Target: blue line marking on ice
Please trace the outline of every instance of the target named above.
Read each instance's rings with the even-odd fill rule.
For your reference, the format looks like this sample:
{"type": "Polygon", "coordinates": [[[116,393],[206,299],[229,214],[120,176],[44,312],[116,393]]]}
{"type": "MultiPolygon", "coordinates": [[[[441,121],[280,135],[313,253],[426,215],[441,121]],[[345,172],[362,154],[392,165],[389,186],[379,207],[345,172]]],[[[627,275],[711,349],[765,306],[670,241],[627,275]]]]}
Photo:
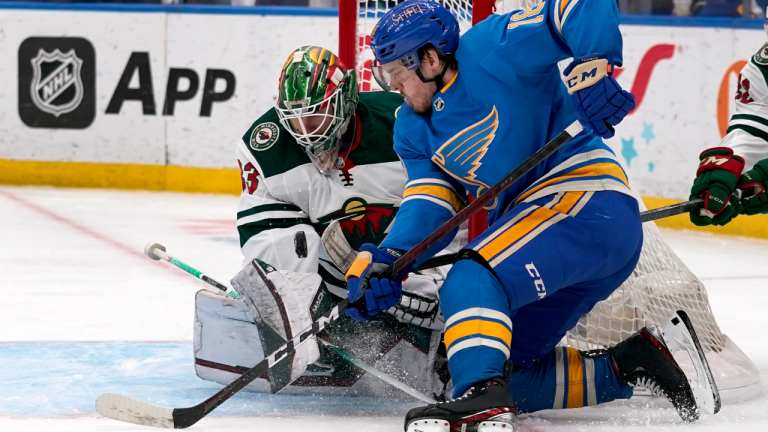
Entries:
{"type": "MultiPolygon", "coordinates": [[[[139,400],[170,408],[195,406],[224,387],[198,378],[194,372],[192,343],[7,343],[0,346],[0,416],[25,417],[49,417],[95,415],[94,403],[99,394],[106,392],[118,393],[139,400]]],[[[250,391],[241,391],[214,411],[211,415],[232,416],[339,415],[345,416],[401,415],[419,402],[394,400],[381,403],[381,399],[368,397],[336,396],[275,395],[250,391]]]]}

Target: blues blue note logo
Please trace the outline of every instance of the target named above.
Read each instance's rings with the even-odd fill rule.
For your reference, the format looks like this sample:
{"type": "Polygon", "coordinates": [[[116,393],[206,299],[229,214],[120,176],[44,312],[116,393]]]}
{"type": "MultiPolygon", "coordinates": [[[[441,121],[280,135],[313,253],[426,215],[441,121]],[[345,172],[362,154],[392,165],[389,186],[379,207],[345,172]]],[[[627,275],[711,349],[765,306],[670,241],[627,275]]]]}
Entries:
{"type": "MultiPolygon", "coordinates": [[[[482,160],[495,136],[498,125],[498,115],[495,105],[490,114],[479,122],[466,128],[450,139],[435,152],[432,160],[448,173],[462,182],[478,187],[472,194],[477,197],[490,187],[476,178],[476,171],[482,164],[482,160]]],[[[486,207],[489,211],[496,206],[498,200],[494,200],[493,204],[486,207]]]]}

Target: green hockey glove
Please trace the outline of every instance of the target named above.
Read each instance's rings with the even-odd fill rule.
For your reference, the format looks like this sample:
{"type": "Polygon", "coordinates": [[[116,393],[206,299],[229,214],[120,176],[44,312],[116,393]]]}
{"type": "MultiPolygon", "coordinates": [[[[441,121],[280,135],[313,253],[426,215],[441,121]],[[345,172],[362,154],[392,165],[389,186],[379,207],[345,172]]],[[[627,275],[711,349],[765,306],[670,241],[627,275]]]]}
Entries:
{"type": "Polygon", "coordinates": [[[698,226],[717,225],[725,225],[738,215],[743,209],[740,200],[733,194],[745,163],[742,157],[734,155],[732,149],[724,147],[716,147],[705,150],[700,156],[700,164],[691,191],[690,200],[700,197],[704,199],[704,207],[698,211],[690,212],[691,222],[698,226]]]}
{"type": "Polygon", "coordinates": [[[765,192],[768,181],[768,159],[763,159],[755,164],[754,168],[742,174],[738,182],[738,187],[743,190],[743,196],[746,196],[741,200],[741,204],[745,207],[743,213],[750,215],[768,213],[768,196],[765,192]]]}

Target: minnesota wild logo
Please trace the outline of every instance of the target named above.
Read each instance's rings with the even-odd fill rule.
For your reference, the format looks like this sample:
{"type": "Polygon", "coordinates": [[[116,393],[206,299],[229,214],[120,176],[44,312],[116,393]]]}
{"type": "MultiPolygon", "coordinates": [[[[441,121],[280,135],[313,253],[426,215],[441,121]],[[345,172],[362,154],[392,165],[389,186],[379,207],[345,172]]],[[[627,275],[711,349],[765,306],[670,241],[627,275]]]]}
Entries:
{"type": "Polygon", "coordinates": [[[394,219],[397,209],[393,204],[369,204],[361,198],[355,197],[348,200],[342,205],[340,210],[335,211],[319,218],[318,222],[325,225],[334,220],[338,220],[347,240],[353,248],[358,249],[363,243],[373,243],[377,245],[386,237],[386,230],[394,219]]]}

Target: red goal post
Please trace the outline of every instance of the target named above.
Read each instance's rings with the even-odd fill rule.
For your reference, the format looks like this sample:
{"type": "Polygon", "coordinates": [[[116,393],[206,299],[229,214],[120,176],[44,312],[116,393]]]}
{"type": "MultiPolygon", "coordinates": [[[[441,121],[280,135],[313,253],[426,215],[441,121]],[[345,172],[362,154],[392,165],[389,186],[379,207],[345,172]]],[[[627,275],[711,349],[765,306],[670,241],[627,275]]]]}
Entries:
{"type": "MultiPolygon", "coordinates": [[[[378,21],[389,9],[399,2],[395,0],[386,1],[348,0],[339,0],[339,58],[349,68],[354,67],[358,74],[358,80],[361,91],[381,90],[371,76],[370,65],[374,57],[369,47],[370,41],[370,33],[378,21]]],[[[494,13],[496,5],[494,0],[442,0],[441,2],[456,14],[462,32],[494,13]]],[[[469,220],[469,238],[474,239],[487,228],[486,212],[482,211],[469,220]]]]}

